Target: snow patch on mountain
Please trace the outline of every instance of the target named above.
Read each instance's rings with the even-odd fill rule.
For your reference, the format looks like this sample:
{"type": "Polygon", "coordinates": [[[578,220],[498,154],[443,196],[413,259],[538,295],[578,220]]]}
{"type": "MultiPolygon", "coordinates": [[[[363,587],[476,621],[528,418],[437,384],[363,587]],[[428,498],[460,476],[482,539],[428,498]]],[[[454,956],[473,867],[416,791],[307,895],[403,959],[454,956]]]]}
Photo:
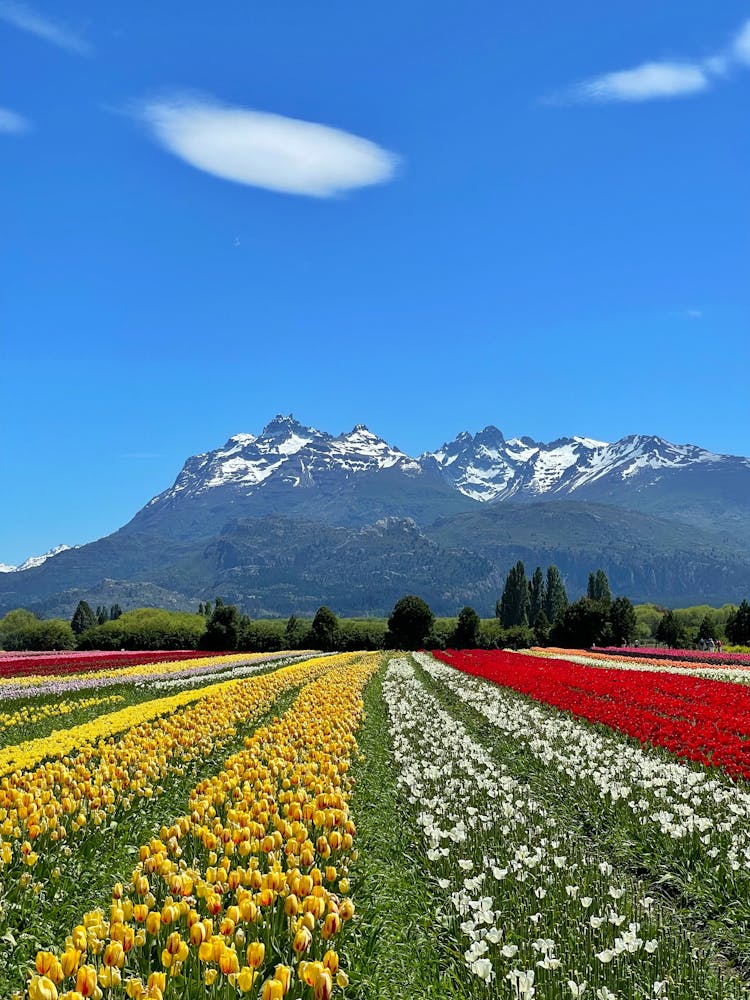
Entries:
{"type": "Polygon", "coordinates": [[[573,495],[594,484],[635,484],[639,490],[653,485],[665,471],[729,461],[747,464],[747,460],[717,455],[692,445],[674,445],[658,437],[633,435],[612,443],[578,435],[543,444],[525,436],[506,439],[497,427],[490,425],[474,435],[464,431],[434,452],[426,452],[416,460],[360,424],[337,436],[301,424],[291,415],[278,415],[257,435],[245,433],[232,435],[223,447],[188,459],[172,487],[151,501],[150,505],[183,496],[196,496],[218,488],[231,489],[246,497],[275,483],[294,488],[310,488],[337,475],[343,478],[392,469],[410,476],[438,474],[461,494],[481,502],[573,495]]]}
{"type": "Polygon", "coordinates": [[[62,552],[70,550],[72,547],[65,544],[61,544],[54,547],[43,554],[29,557],[23,562],[17,566],[0,563],[0,573],[20,572],[29,569],[35,568],[41,565],[49,559],[57,555],[62,552]]]}

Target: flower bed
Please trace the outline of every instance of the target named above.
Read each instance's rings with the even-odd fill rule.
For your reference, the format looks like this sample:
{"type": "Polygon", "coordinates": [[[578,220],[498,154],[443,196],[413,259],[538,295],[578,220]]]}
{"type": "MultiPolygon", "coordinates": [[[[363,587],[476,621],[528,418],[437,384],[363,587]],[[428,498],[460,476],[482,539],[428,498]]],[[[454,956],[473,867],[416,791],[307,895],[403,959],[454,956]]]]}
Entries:
{"type": "Polygon", "coordinates": [[[435,656],[467,673],[483,677],[591,721],[603,723],[647,743],[662,746],[676,754],[704,764],[718,766],[733,776],[750,777],[750,691],[746,687],[669,671],[657,674],[585,666],[568,661],[500,651],[448,651],[435,656]]]}

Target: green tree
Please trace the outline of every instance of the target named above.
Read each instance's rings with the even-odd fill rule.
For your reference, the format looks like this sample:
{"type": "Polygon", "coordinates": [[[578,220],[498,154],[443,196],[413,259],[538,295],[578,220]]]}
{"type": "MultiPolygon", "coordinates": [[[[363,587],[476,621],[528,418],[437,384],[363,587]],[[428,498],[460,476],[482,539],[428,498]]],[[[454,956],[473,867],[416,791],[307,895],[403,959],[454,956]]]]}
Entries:
{"type": "Polygon", "coordinates": [[[453,648],[460,649],[475,649],[479,647],[479,636],[481,621],[476,611],[471,606],[466,606],[459,613],[455,630],[452,637],[453,648]]]}
{"type": "Polygon", "coordinates": [[[16,609],[7,613],[0,621],[0,645],[6,650],[22,650],[32,648],[27,645],[28,637],[34,630],[39,622],[37,616],[24,609],[16,609]]]}
{"type": "Polygon", "coordinates": [[[685,644],[685,634],[683,628],[676,618],[672,610],[668,610],[662,617],[656,629],[655,637],[658,642],[664,643],[671,648],[679,648],[685,644]]]}
{"type": "Polygon", "coordinates": [[[93,627],[98,623],[89,604],[84,600],[80,600],[75,610],[71,620],[71,627],[75,635],[79,636],[88,629],[93,627]]]}
{"type": "Polygon", "coordinates": [[[590,600],[603,602],[609,605],[612,601],[612,595],[607,577],[604,570],[600,569],[595,572],[589,573],[587,596],[590,600]]]}
{"type": "Polygon", "coordinates": [[[253,621],[249,618],[244,616],[241,620],[238,648],[243,651],[264,652],[275,652],[288,647],[286,640],[283,623],[279,621],[253,621]]]}
{"type": "Polygon", "coordinates": [[[69,623],[60,619],[49,619],[38,622],[33,639],[34,643],[33,648],[46,651],[63,650],[73,650],[76,645],[76,638],[69,623]]]}
{"type": "Polygon", "coordinates": [[[96,616],[97,624],[103,624],[109,620],[109,614],[108,609],[104,606],[100,606],[97,610],[96,616]]]}
{"type": "Polygon", "coordinates": [[[337,616],[327,606],[321,606],[316,613],[310,631],[310,637],[313,647],[325,651],[331,651],[337,648],[339,625],[337,616]]]}
{"type": "Polygon", "coordinates": [[[119,603],[115,603],[110,607],[109,618],[111,621],[115,621],[121,617],[123,613],[122,609],[119,603]]]}
{"type": "Polygon", "coordinates": [[[225,605],[221,599],[217,597],[212,615],[206,623],[206,629],[201,641],[201,648],[218,651],[237,650],[238,644],[241,618],[237,607],[233,605],[225,605]]]}
{"type": "Polygon", "coordinates": [[[545,646],[549,644],[551,625],[544,611],[540,609],[533,622],[533,628],[536,646],[545,646]]]}
{"type": "Polygon", "coordinates": [[[175,612],[153,608],[141,608],[125,612],[115,619],[87,630],[78,640],[78,647],[82,649],[102,649],[107,650],[130,649],[195,649],[205,632],[206,624],[204,617],[188,612],[175,612]]]}
{"type": "Polygon", "coordinates": [[[726,634],[729,641],[734,644],[739,645],[750,645],[750,606],[747,600],[743,600],[736,611],[730,613],[726,623],[726,634]]]}
{"type": "Polygon", "coordinates": [[[595,645],[600,645],[608,641],[610,625],[607,604],[584,597],[569,605],[552,630],[551,637],[554,644],[568,648],[589,648],[595,645]]]}
{"type": "Polygon", "coordinates": [[[17,609],[7,613],[0,621],[0,646],[6,650],[21,651],[39,650],[44,651],[74,649],[76,644],[75,636],[68,622],[57,619],[39,620],[36,615],[23,609],[17,609]]]}
{"type": "Polygon", "coordinates": [[[549,622],[553,624],[559,621],[568,606],[568,598],[561,574],[556,566],[550,565],[547,571],[544,599],[544,612],[549,622]]]}
{"type": "Polygon", "coordinates": [[[519,560],[513,568],[508,572],[499,606],[499,616],[501,623],[504,628],[515,626],[528,626],[529,618],[529,591],[524,564],[519,560]]]}
{"type": "Polygon", "coordinates": [[[535,638],[535,633],[527,626],[514,626],[502,630],[499,642],[500,648],[509,648],[517,650],[530,648],[534,644],[535,638]]]}
{"type": "Polygon", "coordinates": [[[422,646],[435,621],[434,615],[429,606],[424,600],[415,595],[406,595],[396,603],[388,621],[390,640],[395,648],[404,649],[417,649],[422,646]]]}
{"type": "Polygon", "coordinates": [[[715,621],[710,615],[706,614],[701,621],[696,637],[697,641],[707,642],[711,640],[715,641],[719,638],[718,631],[715,621]]]}
{"type": "Polygon", "coordinates": [[[303,640],[305,633],[305,627],[295,615],[291,615],[286,623],[285,632],[285,644],[288,649],[298,648],[303,640]]]}
{"type": "Polygon", "coordinates": [[[610,628],[609,632],[610,643],[614,645],[630,645],[636,637],[637,629],[637,620],[634,607],[627,597],[618,597],[611,603],[608,616],[610,628]]]}
{"type": "Polygon", "coordinates": [[[545,606],[545,591],[544,576],[541,567],[537,565],[529,584],[529,607],[528,618],[532,624],[545,606]]]}

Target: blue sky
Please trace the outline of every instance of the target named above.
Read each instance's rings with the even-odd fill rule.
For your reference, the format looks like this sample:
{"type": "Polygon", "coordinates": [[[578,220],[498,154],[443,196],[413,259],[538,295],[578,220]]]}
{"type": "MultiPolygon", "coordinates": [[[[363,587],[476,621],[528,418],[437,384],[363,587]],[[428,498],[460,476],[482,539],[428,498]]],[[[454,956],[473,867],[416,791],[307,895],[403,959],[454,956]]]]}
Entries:
{"type": "Polygon", "coordinates": [[[748,380],[750,314],[747,104],[750,93],[750,2],[542,1],[523,4],[422,2],[260,4],[254,1],[105,4],[92,0],[22,3],[0,0],[0,200],[0,389],[3,399],[0,561],[14,563],[60,542],[82,543],[114,530],[173,480],[186,456],[218,446],[236,431],[256,432],[278,411],[335,433],[362,422],[413,455],[493,422],[506,433],[546,440],[575,433],[606,440],[641,431],[730,453],[750,454],[748,380]]]}

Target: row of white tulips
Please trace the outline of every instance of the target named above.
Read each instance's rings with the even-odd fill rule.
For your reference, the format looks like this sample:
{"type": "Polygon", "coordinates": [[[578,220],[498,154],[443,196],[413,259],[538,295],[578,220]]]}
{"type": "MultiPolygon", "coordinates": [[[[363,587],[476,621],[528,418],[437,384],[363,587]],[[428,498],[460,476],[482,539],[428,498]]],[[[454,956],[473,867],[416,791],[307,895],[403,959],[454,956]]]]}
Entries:
{"type": "Polygon", "coordinates": [[[389,715],[399,788],[417,814],[430,868],[429,874],[439,905],[435,916],[448,952],[459,949],[470,975],[467,990],[478,997],[548,1000],[589,995],[597,1000],[633,1000],[654,997],[688,1000],[733,996],[725,985],[722,994],[710,963],[681,935],[662,923],[662,914],[635,879],[619,876],[606,859],[591,854],[584,839],[560,826],[553,807],[534,798],[526,783],[493,758],[417,679],[412,662],[402,658],[390,661],[383,689],[389,715]]]}
{"type": "Polygon", "coordinates": [[[750,882],[750,792],[722,774],[672,758],[664,751],[645,747],[617,733],[607,731],[483,679],[467,675],[424,654],[415,654],[420,666],[466,704],[478,711],[499,731],[519,742],[547,768],[559,774],[562,780],[576,782],[578,800],[589,810],[617,811],[618,823],[632,826],[628,834],[664,860],[677,858],[681,868],[705,886],[706,880],[724,884],[733,896],[741,883],[750,882]]]}

